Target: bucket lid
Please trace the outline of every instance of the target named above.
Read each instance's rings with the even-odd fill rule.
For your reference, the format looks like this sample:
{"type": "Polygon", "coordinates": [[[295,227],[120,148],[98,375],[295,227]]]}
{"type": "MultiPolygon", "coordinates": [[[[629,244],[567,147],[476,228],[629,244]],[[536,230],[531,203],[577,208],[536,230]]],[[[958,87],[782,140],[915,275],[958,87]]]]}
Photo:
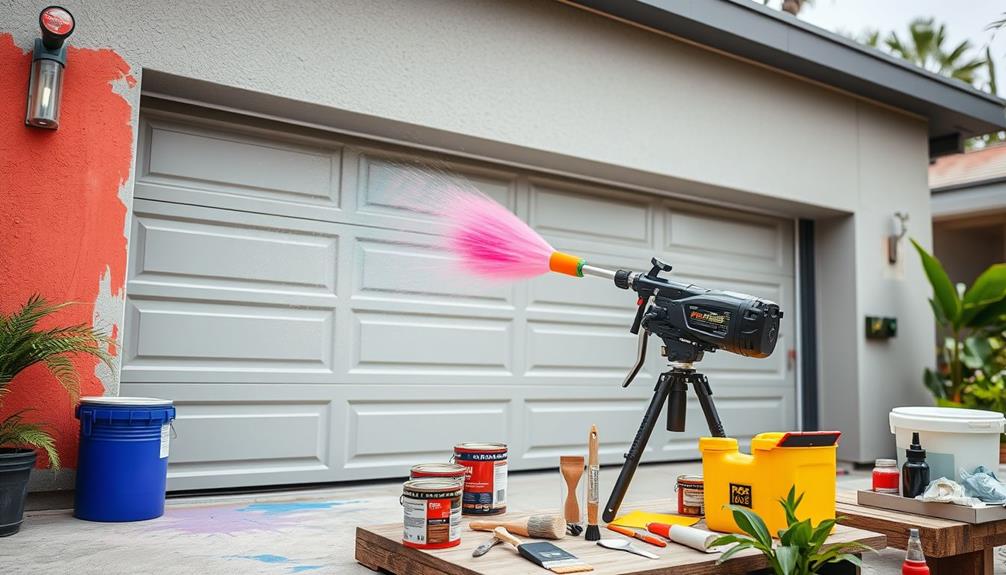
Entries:
{"type": "Polygon", "coordinates": [[[173,404],[173,400],[144,397],[89,396],[80,398],[80,404],[97,405],[122,406],[169,406],[173,404]]]}
{"type": "Polygon", "coordinates": [[[1006,419],[1002,413],[989,411],[958,408],[934,407],[923,407],[900,407],[892,409],[889,418],[892,433],[898,428],[919,431],[961,433],[1002,433],[1006,419]]]}

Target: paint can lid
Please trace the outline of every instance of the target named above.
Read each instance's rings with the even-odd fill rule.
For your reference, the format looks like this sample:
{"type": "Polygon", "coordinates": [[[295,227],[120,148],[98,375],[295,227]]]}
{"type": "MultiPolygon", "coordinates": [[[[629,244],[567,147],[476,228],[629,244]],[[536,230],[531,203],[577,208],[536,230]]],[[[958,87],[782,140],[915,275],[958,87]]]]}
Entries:
{"type": "Polygon", "coordinates": [[[80,403],[90,405],[130,406],[169,406],[173,404],[173,400],[144,397],[138,397],[90,396],[80,398],[80,403]]]}
{"type": "Polygon", "coordinates": [[[460,464],[448,463],[424,463],[414,465],[411,469],[412,474],[421,473],[430,476],[440,476],[453,477],[459,475],[463,475],[466,471],[466,467],[460,464]]]}
{"type": "Polygon", "coordinates": [[[507,445],[503,443],[480,443],[474,442],[472,443],[462,443],[455,446],[455,451],[464,453],[479,452],[505,452],[507,449],[507,445]]]}
{"type": "Polygon", "coordinates": [[[423,478],[406,481],[403,486],[404,490],[420,493],[438,493],[462,490],[463,485],[460,481],[447,478],[434,478],[423,478]]]}
{"type": "Polygon", "coordinates": [[[704,484],[703,476],[699,475],[680,475],[676,478],[679,483],[692,484],[704,484]]]}

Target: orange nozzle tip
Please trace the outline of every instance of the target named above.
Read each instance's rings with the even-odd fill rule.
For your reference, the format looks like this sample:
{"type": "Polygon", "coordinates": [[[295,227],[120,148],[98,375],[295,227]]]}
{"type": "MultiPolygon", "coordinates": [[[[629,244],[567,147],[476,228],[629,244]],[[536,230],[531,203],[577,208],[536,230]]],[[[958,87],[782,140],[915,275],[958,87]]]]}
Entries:
{"type": "Polygon", "coordinates": [[[582,267],[585,263],[584,260],[573,255],[557,251],[552,253],[549,260],[549,267],[551,271],[577,277],[582,277],[582,267]]]}

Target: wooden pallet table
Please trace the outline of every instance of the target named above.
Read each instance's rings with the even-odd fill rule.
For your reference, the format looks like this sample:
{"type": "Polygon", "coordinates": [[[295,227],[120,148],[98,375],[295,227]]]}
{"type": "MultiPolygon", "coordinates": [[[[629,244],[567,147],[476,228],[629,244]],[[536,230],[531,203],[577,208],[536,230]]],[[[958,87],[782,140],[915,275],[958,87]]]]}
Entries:
{"type": "Polygon", "coordinates": [[[993,547],[1006,545],[1006,520],[975,524],[858,505],[856,491],[839,490],[837,494],[837,514],[842,517],[841,524],[885,534],[890,546],[900,549],[906,549],[909,528],[919,528],[923,547],[932,575],[993,575],[993,547]]]}
{"type": "MultiPolygon", "coordinates": [[[[498,545],[482,558],[472,558],[472,549],[491,538],[491,533],[469,531],[466,518],[462,531],[462,544],[452,549],[428,551],[406,548],[401,544],[402,523],[396,523],[356,528],[356,560],[372,570],[399,575],[545,575],[549,572],[518,556],[512,548],[504,544],[498,545]]],[[[618,551],[607,550],[581,538],[568,537],[555,543],[593,566],[595,575],[689,575],[710,574],[737,575],[765,569],[768,565],[759,552],[752,551],[741,553],[722,565],[715,565],[719,554],[706,554],[672,543],[665,548],[658,548],[640,541],[633,541],[634,545],[660,555],[659,559],[653,560],[618,551]]],[[[886,545],[885,536],[860,529],[839,525],[829,541],[836,543],[856,541],[875,549],[883,549],[886,545]]],[[[626,511],[634,508],[657,509],[667,505],[663,502],[628,506],[626,511]]],[[[623,538],[617,534],[602,528],[602,538],[623,538]]],[[[520,519],[531,514],[507,514],[506,520],[520,519]]],[[[851,567],[831,573],[855,573],[856,569],[851,567]]]]}

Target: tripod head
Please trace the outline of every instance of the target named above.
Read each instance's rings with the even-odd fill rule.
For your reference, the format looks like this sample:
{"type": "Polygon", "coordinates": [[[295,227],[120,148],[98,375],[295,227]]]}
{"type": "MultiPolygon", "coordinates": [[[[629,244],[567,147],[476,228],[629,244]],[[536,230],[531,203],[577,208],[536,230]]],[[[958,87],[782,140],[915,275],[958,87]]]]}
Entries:
{"type": "Polygon", "coordinates": [[[673,267],[655,257],[651,259],[652,267],[647,273],[616,270],[613,278],[615,285],[623,289],[631,289],[638,294],[637,311],[629,332],[639,335],[636,363],[621,385],[628,386],[644,364],[649,334],[654,334],[663,341],[662,353],[670,362],[689,364],[700,361],[705,353],[722,349],[745,356],[763,358],[772,354],[778,338],[779,323],[783,313],[774,302],[735,292],[715,290],[669,280],[660,276],[660,272],[669,272],[673,267]]]}

